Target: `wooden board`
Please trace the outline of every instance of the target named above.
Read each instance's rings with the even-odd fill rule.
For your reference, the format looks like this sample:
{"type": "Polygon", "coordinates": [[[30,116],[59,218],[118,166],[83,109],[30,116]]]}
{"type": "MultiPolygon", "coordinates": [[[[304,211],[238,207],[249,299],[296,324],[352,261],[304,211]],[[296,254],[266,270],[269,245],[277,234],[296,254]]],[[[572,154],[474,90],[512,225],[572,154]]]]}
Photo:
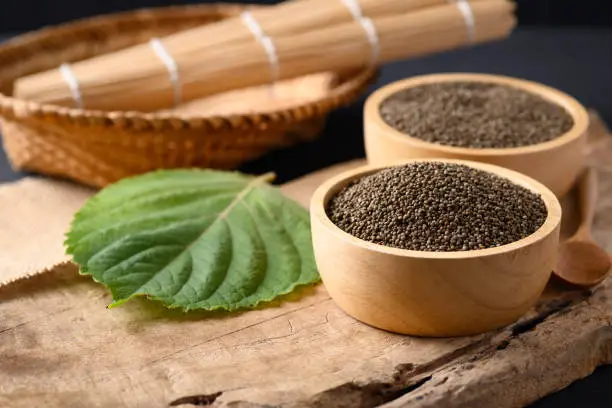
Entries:
{"type": "MultiPolygon", "coordinates": [[[[538,305],[516,325],[479,336],[448,339],[416,338],[388,333],[359,323],[339,310],[321,285],[306,289],[257,310],[235,314],[194,312],[187,314],[167,311],[158,305],[140,299],[111,310],[105,309],[111,297],[103,287],[77,274],[76,268],[66,261],[60,241],[74,212],[92,192],[70,184],[42,179],[27,179],[0,189],[0,288],[0,406],[5,408],[38,407],[152,407],[213,405],[239,407],[281,406],[286,407],[517,407],[524,406],[589,374],[600,364],[612,364],[612,283],[610,279],[591,291],[573,290],[553,281],[538,305]],[[19,279],[29,273],[30,279],[19,279]]],[[[612,164],[608,165],[612,143],[598,120],[591,134],[589,160],[599,171],[601,186],[595,233],[598,240],[612,251],[612,164]]],[[[319,172],[283,186],[284,193],[306,204],[313,190],[323,179],[360,163],[353,162],[319,172]]],[[[572,231],[573,195],[565,199],[565,234],[572,231]]]]}

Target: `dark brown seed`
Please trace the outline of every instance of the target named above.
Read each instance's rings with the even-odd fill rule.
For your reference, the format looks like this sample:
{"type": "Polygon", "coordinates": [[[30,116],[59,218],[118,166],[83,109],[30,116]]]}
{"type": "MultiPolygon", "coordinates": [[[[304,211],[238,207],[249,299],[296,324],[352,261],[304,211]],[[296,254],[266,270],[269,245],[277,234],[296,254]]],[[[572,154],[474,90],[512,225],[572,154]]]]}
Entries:
{"type": "Polygon", "coordinates": [[[364,240],[388,246],[421,251],[461,251],[495,247],[519,240],[535,232],[544,222],[547,216],[547,209],[542,199],[535,193],[504,178],[463,165],[434,162],[422,162],[386,169],[354,181],[331,198],[325,210],[332,222],[346,232],[364,240]],[[442,186],[452,194],[441,194],[442,186]]]}
{"type": "Polygon", "coordinates": [[[450,82],[424,85],[400,91],[390,96],[381,103],[380,112],[384,121],[396,129],[411,136],[430,142],[450,146],[476,148],[510,148],[531,145],[548,141],[560,136],[570,130],[574,123],[572,117],[560,106],[534,94],[508,86],[478,82],[450,82]]]}

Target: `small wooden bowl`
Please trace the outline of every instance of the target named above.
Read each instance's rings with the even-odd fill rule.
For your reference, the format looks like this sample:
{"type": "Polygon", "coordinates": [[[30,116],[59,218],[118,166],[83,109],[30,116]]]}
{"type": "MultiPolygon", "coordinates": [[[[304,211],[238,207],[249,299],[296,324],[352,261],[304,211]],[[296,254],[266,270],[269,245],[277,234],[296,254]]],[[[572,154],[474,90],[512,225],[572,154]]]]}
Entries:
{"type": "Polygon", "coordinates": [[[582,168],[589,117],[587,111],[580,103],[570,96],[557,90],[541,84],[525,80],[496,75],[459,73],[418,76],[395,82],[379,89],[370,96],[366,102],[364,115],[365,125],[365,146],[368,162],[373,165],[386,164],[413,158],[449,158],[483,162],[501,166],[518,171],[532,177],[547,186],[559,197],[565,195],[574,183],[582,168]],[[563,107],[573,117],[574,127],[565,134],[548,142],[516,148],[467,148],[448,146],[432,143],[413,137],[401,132],[384,122],[380,114],[380,105],[386,98],[399,91],[425,84],[458,81],[470,81],[501,84],[510,86],[539,95],[563,107]]]}
{"type": "Polygon", "coordinates": [[[368,165],[344,173],[327,181],[317,189],[311,201],[311,223],[316,261],[324,283],[331,296],[346,313],[365,323],[386,330],[411,335],[441,337],[477,334],[511,324],[530,309],[539,297],[547,283],[556,260],[561,216],[561,207],[555,195],[542,184],[527,176],[498,166],[468,161],[444,159],[414,159],[403,163],[430,161],[460,163],[504,177],[541,195],[548,210],[548,216],[542,227],[528,237],[503,246],[481,250],[452,252],[432,252],[405,250],[371,243],[352,236],[333,224],[326,214],[325,208],[330,198],[352,181],[388,167],[368,165]]]}

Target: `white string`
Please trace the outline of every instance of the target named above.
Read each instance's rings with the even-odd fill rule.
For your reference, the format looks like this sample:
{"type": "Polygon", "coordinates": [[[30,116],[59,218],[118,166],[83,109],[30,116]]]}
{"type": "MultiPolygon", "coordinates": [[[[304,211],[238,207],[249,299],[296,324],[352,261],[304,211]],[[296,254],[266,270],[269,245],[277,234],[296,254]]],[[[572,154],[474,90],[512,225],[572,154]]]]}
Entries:
{"type": "Polygon", "coordinates": [[[380,50],[380,45],[376,28],[370,18],[360,18],[358,21],[366,33],[369,42],[371,46],[371,53],[370,64],[375,66],[379,58],[380,50]]]}
{"type": "Polygon", "coordinates": [[[245,11],[241,13],[241,19],[258,42],[261,44],[265,51],[270,65],[271,73],[271,82],[273,83],[278,80],[280,70],[278,57],[275,45],[271,38],[265,34],[262,28],[249,11],[245,11]]]}
{"type": "Polygon", "coordinates": [[[64,80],[67,84],[72,94],[74,100],[76,104],[77,108],[81,109],[84,107],[83,100],[78,81],[71,68],[69,64],[65,63],[58,68],[64,80]]]}
{"type": "Polygon", "coordinates": [[[152,49],[165,66],[168,72],[170,81],[173,89],[174,105],[177,106],[182,102],[182,93],[179,72],[176,62],[167,50],[159,38],[152,38],[149,43],[152,49]]]}
{"type": "Polygon", "coordinates": [[[475,19],[473,11],[468,1],[466,0],[448,0],[451,2],[456,4],[459,10],[463,16],[467,29],[469,42],[472,43],[475,41],[475,19]]]}
{"type": "Polygon", "coordinates": [[[340,0],[349,11],[357,23],[358,22],[361,26],[366,34],[371,47],[371,53],[370,64],[375,65],[378,60],[380,52],[380,44],[377,31],[371,19],[363,16],[362,10],[358,0],[340,0]]]}
{"type": "Polygon", "coordinates": [[[360,20],[363,16],[362,10],[358,0],[340,0],[349,11],[352,15],[355,20],[360,20]]]}

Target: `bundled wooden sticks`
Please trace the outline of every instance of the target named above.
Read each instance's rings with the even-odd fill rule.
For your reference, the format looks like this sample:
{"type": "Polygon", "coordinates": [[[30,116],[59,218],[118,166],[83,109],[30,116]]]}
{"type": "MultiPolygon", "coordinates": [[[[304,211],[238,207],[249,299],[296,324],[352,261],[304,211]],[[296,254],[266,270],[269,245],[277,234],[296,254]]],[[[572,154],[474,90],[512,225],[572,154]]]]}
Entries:
{"type": "Polygon", "coordinates": [[[506,37],[515,25],[514,4],[505,0],[293,0],[277,6],[251,10],[231,19],[181,32],[143,44],[19,79],[16,83],[14,93],[17,97],[40,102],[102,110],[130,110],[151,111],[168,108],[184,102],[225,91],[326,71],[340,71],[447,50],[506,37]]]}

